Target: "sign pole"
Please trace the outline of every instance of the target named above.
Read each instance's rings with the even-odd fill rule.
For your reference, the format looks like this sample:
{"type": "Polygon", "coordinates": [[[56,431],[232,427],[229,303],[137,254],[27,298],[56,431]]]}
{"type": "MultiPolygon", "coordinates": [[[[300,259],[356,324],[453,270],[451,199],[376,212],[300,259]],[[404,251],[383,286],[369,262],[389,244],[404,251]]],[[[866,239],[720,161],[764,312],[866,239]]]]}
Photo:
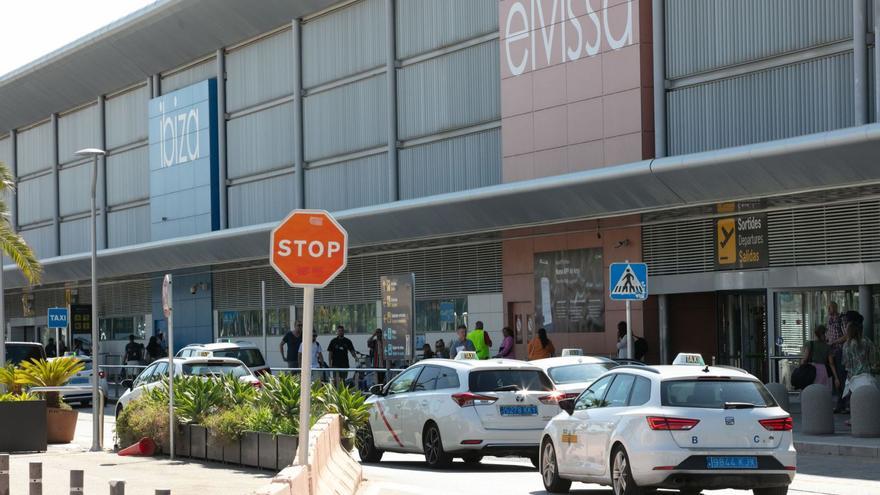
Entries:
{"type": "Polygon", "coordinates": [[[166,274],[163,280],[162,294],[164,315],[166,316],[168,329],[168,365],[169,409],[169,440],[170,460],[174,460],[175,451],[174,438],[175,423],[174,406],[174,348],[173,344],[174,340],[173,327],[173,282],[171,274],[166,274]]]}
{"type": "Polygon", "coordinates": [[[311,391],[311,374],[313,321],[314,287],[304,287],[303,292],[303,325],[301,369],[301,389],[300,408],[298,453],[299,465],[308,466],[308,450],[311,408],[310,409],[311,391]]]}
{"type": "MultiPolygon", "coordinates": [[[[56,327],[55,330],[55,343],[56,351],[55,353],[56,357],[61,357],[60,346],[60,327],[56,327]]],[[[93,371],[93,374],[97,373],[93,371]]]]}
{"type": "Polygon", "coordinates": [[[634,355],[633,348],[633,335],[632,331],[631,310],[631,303],[630,299],[625,301],[626,309],[626,315],[627,337],[627,355],[628,359],[633,359],[634,355]]]}
{"type": "Polygon", "coordinates": [[[264,279],[261,283],[261,318],[262,326],[263,348],[263,355],[268,356],[267,330],[266,317],[266,285],[264,279]]]}

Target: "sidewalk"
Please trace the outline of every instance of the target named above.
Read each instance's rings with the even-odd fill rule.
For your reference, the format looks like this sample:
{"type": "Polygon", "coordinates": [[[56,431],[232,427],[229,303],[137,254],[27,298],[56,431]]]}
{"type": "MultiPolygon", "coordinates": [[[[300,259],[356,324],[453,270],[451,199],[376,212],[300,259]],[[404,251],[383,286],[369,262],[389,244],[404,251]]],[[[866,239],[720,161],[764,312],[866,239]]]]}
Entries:
{"type": "Polygon", "coordinates": [[[791,406],[791,413],[794,423],[794,446],[798,453],[824,455],[853,456],[857,457],[880,458],[880,438],[859,438],[851,436],[851,427],[844,424],[849,419],[849,415],[834,414],[835,433],[830,435],[809,435],[801,433],[802,422],[800,402],[792,399],[791,406]]]}

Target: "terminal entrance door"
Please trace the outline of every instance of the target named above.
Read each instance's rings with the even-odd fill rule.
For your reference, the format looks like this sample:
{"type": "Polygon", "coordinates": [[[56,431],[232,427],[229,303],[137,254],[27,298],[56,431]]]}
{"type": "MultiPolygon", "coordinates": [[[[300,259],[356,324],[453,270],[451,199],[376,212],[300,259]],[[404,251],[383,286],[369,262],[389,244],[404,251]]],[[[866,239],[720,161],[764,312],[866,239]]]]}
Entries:
{"type": "Polygon", "coordinates": [[[764,381],[768,379],[766,300],[766,293],[762,292],[719,293],[719,332],[717,364],[740,367],[764,381]]]}

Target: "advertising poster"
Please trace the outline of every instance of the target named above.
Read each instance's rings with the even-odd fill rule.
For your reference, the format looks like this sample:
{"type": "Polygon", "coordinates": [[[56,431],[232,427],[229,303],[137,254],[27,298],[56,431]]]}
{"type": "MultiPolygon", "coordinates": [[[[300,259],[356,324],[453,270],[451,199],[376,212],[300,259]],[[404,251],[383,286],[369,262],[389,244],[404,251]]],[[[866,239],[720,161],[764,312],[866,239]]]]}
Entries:
{"type": "Polygon", "coordinates": [[[549,332],[579,333],[584,332],[604,332],[604,268],[601,248],[586,249],[540,253],[535,254],[535,309],[534,324],[536,328],[544,328],[549,332]]]}
{"type": "Polygon", "coordinates": [[[415,358],[412,346],[415,342],[413,319],[414,299],[414,273],[381,276],[381,287],[382,320],[385,337],[385,354],[388,359],[400,361],[415,358]]]}

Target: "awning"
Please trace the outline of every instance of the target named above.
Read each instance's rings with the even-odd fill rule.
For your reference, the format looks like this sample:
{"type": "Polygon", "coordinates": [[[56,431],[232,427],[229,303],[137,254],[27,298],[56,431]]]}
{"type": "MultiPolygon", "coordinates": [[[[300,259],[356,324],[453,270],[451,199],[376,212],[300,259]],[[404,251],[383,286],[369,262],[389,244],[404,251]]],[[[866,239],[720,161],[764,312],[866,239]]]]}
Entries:
{"type": "MultiPolygon", "coordinates": [[[[862,126],[783,140],[708,152],[646,161],[526,181],[504,184],[338,212],[334,215],[348,231],[351,247],[366,247],[400,242],[425,240],[569,221],[641,213],[655,210],[793,193],[880,182],[880,124],[862,126]]],[[[267,258],[269,249],[268,235],[275,223],[240,228],[99,251],[98,276],[104,278],[267,258]]],[[[44,284],[87,279],[90,275],[90,255],[83,253],[44,260],[44,284]]],[[[7,287],[21,287],[25,282],[16,268],[5,268],[7,287]]]]}

